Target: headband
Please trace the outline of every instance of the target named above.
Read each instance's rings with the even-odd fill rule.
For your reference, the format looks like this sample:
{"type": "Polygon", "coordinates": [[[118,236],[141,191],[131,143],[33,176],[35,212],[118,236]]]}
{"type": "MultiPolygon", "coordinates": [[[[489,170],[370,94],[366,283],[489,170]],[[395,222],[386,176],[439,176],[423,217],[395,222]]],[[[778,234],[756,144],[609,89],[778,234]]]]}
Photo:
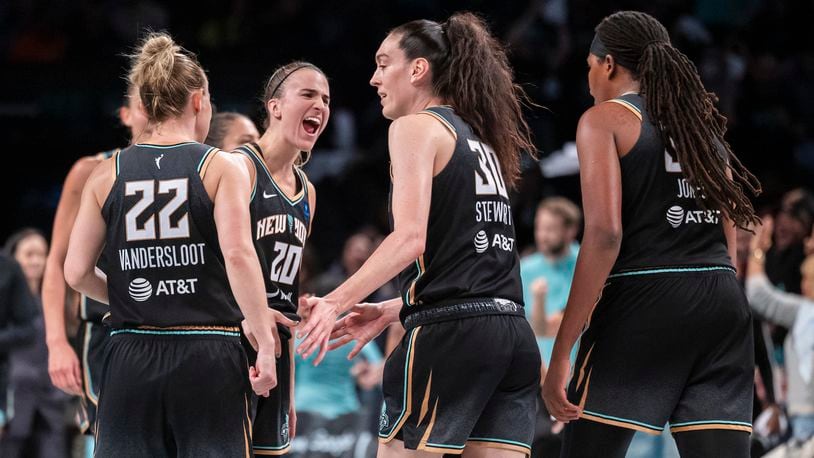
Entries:
{"type": "Polygon", "coordinates": [[[295,72],[300,69],[313,66],[306,64],[305,65],[301,65],[296,67],[286,74],[278,83],[270,94],[270,98],[273,98],[277,91],[286,79],[290,76],[295,72]]]}
{"type": "Polygon", "coordinates": [[[594,37],[591,43],[590,48],[590,53],[591,53],[601,58],[603,58],[611,53],[607,49],[597,33],[594,37]]]}

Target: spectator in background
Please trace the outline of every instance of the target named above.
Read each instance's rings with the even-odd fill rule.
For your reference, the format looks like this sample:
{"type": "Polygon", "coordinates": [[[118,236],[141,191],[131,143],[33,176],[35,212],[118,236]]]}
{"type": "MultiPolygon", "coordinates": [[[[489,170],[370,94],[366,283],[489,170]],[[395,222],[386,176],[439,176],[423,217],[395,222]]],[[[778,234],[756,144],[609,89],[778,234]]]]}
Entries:
{"type": "Polygon", "coordinates": [[[11,258],[0,254],[0,429],[5,430],[6,423],[13,414],[12,406],[7,406],[8,374],[8,362],[9,352],[15,348],[26,344],[33,339],[35,332],[34,322],[37,312],[36,307],[25,278],[18,264],[11,258]]]}
{"type": "Polygon", "coordinates": [[[543,363],[547,365],[550,359],[554,341],[569,293],[576,263],[579,246],[576,240],[582,221],[581,211],[573,202],[561,197],[552,197],[544,200],[539,204],[535,220],[535,236],[536,252],[523,258],[520,267],[526,313],[532,324],[541,352],[543,363]]]}
{"type": "Polygon", "coordinates": [[[378,418],[379,403],[369,403],[367,394],[381,383],[383,364],[382,354],[377,346],[372,342],[365,346],[358,357],[347,359],[352,347],[346,346],[334,351],[327,352],[324,358],[317,367],[297,354],[295,361],[295,403],[298,417],[297,434],[293,440],[291,452],[292,456],[315,458],[323,456],[335,458],[342,457],[353,458],[361,456],[372,457],[375,453],[377,441],[371,429],[371,416],[378,418]],[[365,450],[364,454],[357,454],[356,450],[365,450]]]}
{"type": "Polygon", "coordinates": [[[27,286],[35,301],[33,324],[35,338],[27,345],[18,347],[10,353],[10,384],[14,415],[9,422],[7,431],[0,442],[0,455],[9,458],[23,456],[24,452],[37,451],[37,457],[67,457],[65,414],[69,397],[52,385],[48,373],[48,352],[46,344],[40,293],[48,249],[48,244],[42,233],[34,229],[24,229],[9,237],[4,249],[5,255],[14,257],[21,267],[27,286]]]}
{"type": "Polygon", "coordinates": [[[772,283],[779,288],[788,292],[799,294],[801,277],[799,267],[805,258],[803,243],[806,236],[811,232],[814,221],[814,197],[807,191],[798,188],[788,192],[784,196],[774,224],[773,243],[771,248],[766,252],[765,269],[766,275],[772,283]]]}
{"type": "Polygon", "coordinates": [[[221,112],[214,115],[210,123],[210,127],[208,135],[204,143],[219,148],[224,151],[231,151],[244,144],[252,142],[256,142],[259,138],[259,133],[255,125],[248,117],[236,112],[221,112]]]}
{"type": "Polygon", "coordinates": [[[772,244],[772,219],[767,217],[753,240],[748,264],[746,289],[750,304],[753,310],[768,320],[791,329],[784,342],[786,367],[788,382],[787,407],[792,430],[792,441],[785,445],[785,449],[770,453],[770,456],[810,456],[814,451],[814,363],[814,257],[807,257],[800,268],[802,279],[800,287],[802,295],[785,293],[773,287],[765,274],[766,254],[772,244]],[[797,450],[800,455],[792,455],[792,450],[797,450]]]}

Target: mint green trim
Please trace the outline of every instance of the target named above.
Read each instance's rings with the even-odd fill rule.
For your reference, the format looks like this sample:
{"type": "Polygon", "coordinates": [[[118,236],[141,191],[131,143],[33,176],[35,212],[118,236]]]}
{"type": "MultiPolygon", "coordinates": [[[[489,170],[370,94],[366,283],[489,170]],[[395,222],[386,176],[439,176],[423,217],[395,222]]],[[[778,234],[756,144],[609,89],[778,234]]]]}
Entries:
{"type": "Polygon", "coordinates": [[[160,145],[146,144],[140,143],[133,145],[135,146],[154,149],[169,149],[182,146],[193,144],[197,144],[199,142],[191,141],[187,141],[189,142],[184,142],[176,144],[168,145],[160,145]]]}
{"type": "Polygon", "coordinates": [[[666,273],[702,272],[717,271],[728,271],[735,272],[734,268],[721,266],[715,266],[713,267],[680,268],[669,268],[647,269],[623,272],[615,274],[609,275],[608,278],[617,278],[629,276],[647,275],[651,274],[666,273]]]}
{"type": "Polygon", "coordinates": [[[172,330],[172,331],[141,329],[120,329],[111,331],[110,336],[125,333],[155,335],[218,335],[232,337],[241,337],[239,332],[220,331],[214,330],[172,330]]]}
{"type": "Polygon", "coordinates": [[[519,446],[529,449],[531,449],[530,445],[520,442],[510,440],[493,438],[479,437],[471,437],[467,440],[472,441],[484,441],[489,442],[502,443],[519,446]]]}
{"type": "Polygon", "coordinates": [[[741,426],[752,427],[752,423],[733,421],[711,420],[707,421],[698,421],[678,423],[670,423],[670,427],[678,427],[696,425],[713,424],[717,424],[736,425],[741,426]]]}
{"type": "Polygon", "coordinates": [[[88,357],[90,348],[90,342],[92,335],[93,324],[88,321],[85,325],[85,332],[82,349],[82,357],[87,387],[87,395],[94,404],[98,404],[98,395],[96,390],[94,389],[88,357]]]}
{"type": "Polygon", "coordinates": [[[655,426],[645,423],[623,418],[606,415],[586,410],[583,410],[585,413],[602,418],[621,422],[640,426],[657,431],[663,431],[664,428],[655,426]]]}
{"type": "Polygon", "coordinates": [[[198,165],[197,170],[199,174],[202,168],[202,167],[206,160],[209,156],[212,151],[217,149],[215,147],[211,147],[210,149],[206,151],[198,165]]]}
{"type": "Polygon", "coordinates": [[[438,448],[443,448],[460,450],[464,448],[465,446],[466,445],[461,445],[459,446],[455,445],[439,444],[431,443],[427,442],[426,445],[438,448]]]}
{"type": "Polygon", "coordinates": [[[407,408],[407,395],[410,359],[413,349],[414,337],[420,327],[412,329],[408,342],[408,348],[405,360],[404,373],[404,385],[403,394],[402,411],[398,418],[393,424],[393,428],[391,428],[390,432],[386,434],[379,432],[379,436],[385,438],[391,434],[399,424],[405,413],[407,408]]]}
{"type": "Polygon", "coordinates": [[[423,275],[424,273],[421,268],[419,261],[419,259],[416,259],[415,262],[417,270],[417,274],[415,278],[412,282],[410,288],[407,288],[407,290],[404,294],[404,303],[408,306],[415,305],[409,302],[409,294],[410,290],[417,282],[423,275]]]}
{"type": "Polygon", "coordinates": [[[289,440],[286,444],[279,446],[269,446],[253,445],[253,449],[260,450],[278,451],[281,450],[285,449],[291,446],[291,444],[289,440]]]}

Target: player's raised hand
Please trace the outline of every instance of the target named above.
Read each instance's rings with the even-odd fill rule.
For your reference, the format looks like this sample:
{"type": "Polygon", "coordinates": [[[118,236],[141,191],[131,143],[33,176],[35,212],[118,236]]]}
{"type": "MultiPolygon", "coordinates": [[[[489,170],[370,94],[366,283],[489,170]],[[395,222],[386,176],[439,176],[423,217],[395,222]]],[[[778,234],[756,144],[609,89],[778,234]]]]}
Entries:
{"type": "Polygon", "coordinates": [[[297,336],[304,339],[298,347],[296,352],[306,359],[318,349],[320,351],[314,361],[315,366],[321,362],[328,349],[329,338],[338,314],[338,304],[325,298],[311,297],[305,299],[305,309],[308,313],[304,323],[297,333],[297,336]]]}
{"type": "Polygon", "coordinates": [[[349,313],[336,322],[330,337],[332,341],[328,350],[333,350],[355,340],[356,344],[349,354],[348,359],[355,357],[365,345],[376,337],[394,321],[398,319],[398,314],[390,313],[398,308],[388,307],[383,303],[362,303],[354,306],[349,313]]]}

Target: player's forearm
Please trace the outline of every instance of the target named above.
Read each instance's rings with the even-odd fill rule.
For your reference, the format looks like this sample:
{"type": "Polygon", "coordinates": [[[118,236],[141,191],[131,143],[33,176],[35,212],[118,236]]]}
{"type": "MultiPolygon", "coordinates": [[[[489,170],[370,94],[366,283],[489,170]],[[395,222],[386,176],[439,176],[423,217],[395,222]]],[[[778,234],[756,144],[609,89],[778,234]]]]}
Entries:
{"type": "Polygon", "coordinates": [[[49,346],[55,343],[62,343],[67,342],[66,326],[65,321],[65,300],[67,290],[62,267],[62,260],[55,259],[49,256],[44,275],[42,292],[43,314],[46,336],[46,342],[49,346]]]}
{"type": "Polygon", "coordinates": [[[224,252],[225,265],[228,279],[238,305],[251,330],[257,341],[258,346],[262,348],[274,345],[272,327],[276,325],[272,316],[268,311],[265,294],[265,287],[256,253],[252,247],[241,247],[243,248],[230,249],[224,252]]]}
{"type": "Polygon", "coordinates": [[[349,310],[353,305],[359,303],[401,272],[405,268],[423,254],[424,248],[424,240],[422,236],[408,231],[400,232],[396,231],[387,236],[376,250],[358,271],[342,284],[324,298],[337,304],[339,313],[349,310]]]}
{"type": "Polygon", "coordinates": [[[381,302],[380,305],[384,316],[387,317],[389,323],[399,322],[399,314],[401,310],[403,303],[402,298],[394,298],[381,302]]]}
{"type": "Polygon", "coordinates": [[[574,279],[559,331],[558,331],[551,359],[567,359],[576,341],[583,330],[589,316],[600,296],[608,275],[618,255],[621,238],[608,237],[604,234],[593,235],[586,231],[586,235],[579,253],[575,270],[574,279]]]}

